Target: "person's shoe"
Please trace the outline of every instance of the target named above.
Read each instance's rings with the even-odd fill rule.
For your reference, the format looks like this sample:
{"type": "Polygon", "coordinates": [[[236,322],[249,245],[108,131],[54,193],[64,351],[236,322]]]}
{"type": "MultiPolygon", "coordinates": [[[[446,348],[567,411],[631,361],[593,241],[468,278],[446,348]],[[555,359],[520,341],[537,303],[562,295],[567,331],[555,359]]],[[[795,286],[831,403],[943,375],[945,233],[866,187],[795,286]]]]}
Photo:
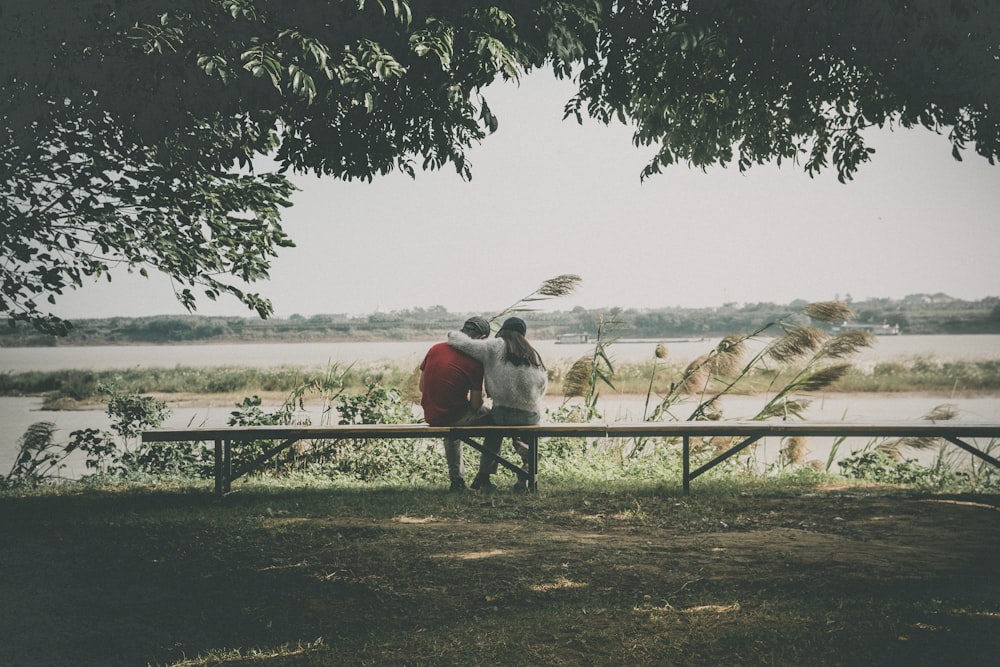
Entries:
{"type": "Polygon", "coordinates": [[[529,476],[529,471],[528,464],[526,463],[521,467],[516,480],[512,488],[513,491],[519,493],[527,493],[530,489],[528,482],[529,476]]]}
{"type": "Polygon", "coordinates": [[[466,484],[463,478],[459,477],[451,480],[449,492],[462,492],[466,491],[466,484]]]}
{"type": "Polygon", "coordinates": [[[476,475],[476,477],[471,485],[472,489],[481,491],[490,492],[494,491],[498,488],[490,481],[489,475],[476,475]]]}

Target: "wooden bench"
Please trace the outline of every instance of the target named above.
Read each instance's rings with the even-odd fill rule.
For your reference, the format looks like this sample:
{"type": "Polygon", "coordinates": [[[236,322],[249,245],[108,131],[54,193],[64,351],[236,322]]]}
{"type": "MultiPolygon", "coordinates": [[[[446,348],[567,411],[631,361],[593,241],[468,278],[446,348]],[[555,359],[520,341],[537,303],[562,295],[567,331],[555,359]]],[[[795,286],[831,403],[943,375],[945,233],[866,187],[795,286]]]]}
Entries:
{"type": "Polygon", "coordinates": [[[705,421],[701,422],[652,422],[630,423],[621,422],[574,424],[558,423],[514,427],[504,426],[433,427],[423,424],[309,426],[264,426],[150,430],[143,433],[142,442],[214,442],[215,491],[220,494],[229,493],[233,481],[255,470],[267,460],[301,440],[341,440],[458,438],[481,453],[485,449],[474,439],[498,433],[506,437],[516,434],[529,445],[528,471],[501,456],[496,457],[499,464],[527,480],[529,491],[536,491],[539,459],[539,439],[556,437],[563,438],[591,437],[608,438],[680,438],[682,446],[682,483],[684,493],[689,493],[691,481],[764,437],[814,436],[821,437],[904,437],[941,438],[998,468],[1000,461],[988,453],[964,441],[972,438],[1000,438],[1000,423],[956,423],[923,421],[854,423],[705,421]],[[723,436],[742,438],[739,442],[695,470],[690,469],[690,439],[723,436]],[[232,442],[278,441],[256,459],[233,471],[232,442]]]}

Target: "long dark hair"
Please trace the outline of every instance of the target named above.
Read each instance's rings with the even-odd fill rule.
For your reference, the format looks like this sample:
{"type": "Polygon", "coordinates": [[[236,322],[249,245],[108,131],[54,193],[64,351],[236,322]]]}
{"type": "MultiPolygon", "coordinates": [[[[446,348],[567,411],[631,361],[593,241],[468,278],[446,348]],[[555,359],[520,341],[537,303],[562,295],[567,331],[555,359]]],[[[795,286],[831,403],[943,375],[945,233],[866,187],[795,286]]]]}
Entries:
{"type": "Polygon", "coordinates": [[[531,366],[545,370],[540,354],[530,345],[523,335],[510,329],[502,329],[497,332],[496,337],[503,339],[506,345],[504,359],[516,366],[531,366]]]}

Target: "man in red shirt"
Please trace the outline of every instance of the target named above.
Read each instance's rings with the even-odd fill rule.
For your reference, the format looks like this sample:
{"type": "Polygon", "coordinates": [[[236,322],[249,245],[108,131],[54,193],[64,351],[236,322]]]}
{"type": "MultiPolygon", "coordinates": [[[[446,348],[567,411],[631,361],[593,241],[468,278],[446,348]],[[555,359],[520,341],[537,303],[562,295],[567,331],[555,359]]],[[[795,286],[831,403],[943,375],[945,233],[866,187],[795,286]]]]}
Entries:
{"type": "MultiPolygon", "coordinates": [[[[479,425],[492,424],[490,412],[483,404],[483,367],[481,363],[459,351],[445,342],[432,346],[419,367],[421,372],[419,385],[425,422],[433,426],[479,425]]],[[[451,491],[464,491],[466,487],[464,479],[464,466],[461,440],[446,438],[444,444],[445,453],[449,474],[451,491]]],[[[480,339],[490,335],[490,325],[484,318],[476,316],[466,321],[462,329],[470,338],[480,339]]]]}

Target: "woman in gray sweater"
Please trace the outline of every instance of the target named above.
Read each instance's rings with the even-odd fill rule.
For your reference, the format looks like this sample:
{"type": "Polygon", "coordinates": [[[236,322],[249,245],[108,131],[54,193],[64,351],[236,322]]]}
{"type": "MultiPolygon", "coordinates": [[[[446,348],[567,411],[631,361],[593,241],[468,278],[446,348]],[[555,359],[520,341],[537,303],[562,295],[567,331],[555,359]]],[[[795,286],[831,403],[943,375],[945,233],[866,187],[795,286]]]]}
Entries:
{"type": "MultiPolygon", "coordinates": [[[[539,354],[526,340],[526,324],[520,317],[507,318],[494,338],[472,339],[459,331],[448,332],[448,343],[459,350],[480,361],[484,365],[485,393],[493,400],[492,415],[496,425],[532,425],[541,421],[542,401],[547,389],[547,372],[539,354]]],[[[485,456],[479,473],[471,485],[473,489],[491,490],[495,488],[489,476],[497,470],[497,462],[485,456]]],[[[528,446],[515,439],[514,444],[523,461],[527,464],[528,446]]],[[[526,482],[520,479],[514,489],[526,490],[526,482]]]]}

